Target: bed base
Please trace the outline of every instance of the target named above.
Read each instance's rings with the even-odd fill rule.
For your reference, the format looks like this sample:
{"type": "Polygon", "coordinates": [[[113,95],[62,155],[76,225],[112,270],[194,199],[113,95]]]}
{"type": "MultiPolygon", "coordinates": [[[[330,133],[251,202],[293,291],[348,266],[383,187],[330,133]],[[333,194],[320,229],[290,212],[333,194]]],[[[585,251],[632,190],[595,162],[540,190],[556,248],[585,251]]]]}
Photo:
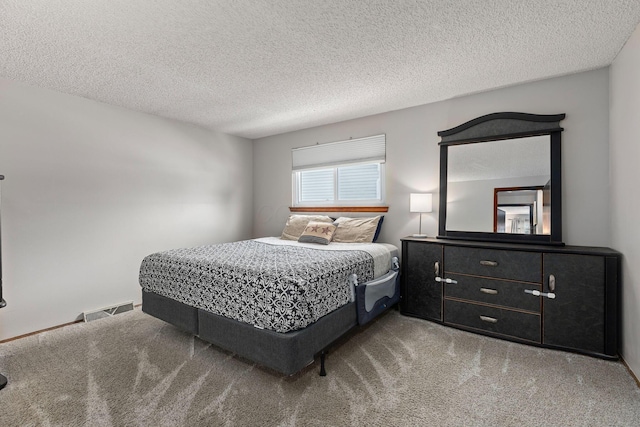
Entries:
{"type": "Polygon", "coordinates": [[[169,323],[223,349],[286,375],[292,375],[313,362],[316,355],[321,354],[321,375],[326,374],[324,363],[327,347],[358,325],[356,305],[354,301],[323,317],[306,328],[286,333],[280,333],[255,327],[251,325],[201,310],[152,292],[142,291],[142,311],[169,323]]]}
{"type": "Polygon", "coordinates": [[[320,376],[326,376],[325,361],[327,350],[334,342],[359,325],[364,325],[398,302],[400,298],[398,270],[391,270],[387,275],[365,284],[357,285],[357,279],[354,280],[353,294],[355,300],[324,316],[304,329],[283,333],[257,328],[251,325],[211,313],[149,291],[142,290],[142,310],[149,314],[230,352],[286,375],[292,375],[313,362],[318,353],[321,361],[320,376]]]}

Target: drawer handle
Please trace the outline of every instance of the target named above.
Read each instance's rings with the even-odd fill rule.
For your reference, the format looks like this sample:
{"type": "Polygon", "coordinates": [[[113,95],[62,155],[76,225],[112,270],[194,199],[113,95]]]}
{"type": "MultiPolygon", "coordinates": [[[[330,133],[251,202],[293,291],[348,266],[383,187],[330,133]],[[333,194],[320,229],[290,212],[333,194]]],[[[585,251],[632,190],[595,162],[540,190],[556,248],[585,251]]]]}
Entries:
{"type": "Polygon", "coordinates": [[[555,299],[556,297],[555,293],[547,293],[541,292],[537,290],[533,290],[525,289],[524,292],[535,296],[539,296],[546,297],[550,299],[555,299]]]}
{"type": "Polygon", "coordinates": [[[485,260],[481,260],[480,263],[481,265],[485,266],[489,266],[494,267],[498,266],[498,262],[494,261],[485,260]]]}
{"type": "Polygon", "coordinates": [[[486,288],[480,288],[480,291],[483,293],[492,295],[496,295],[498,294],[498,290],[486,288]]]}
{"type": "Polygon", "coordinates": [[[482,321],[490,323],[497,323],[498,321],[498,319],[492,317],[480,315],[481,316],[479,316],[482,321]]]}
{"type": "Polygon", "coordinates": [[[437,277],[434,279],[438,282],[442,282],[447,283],[456,284],[459,283],[455,280],[449,278],[445,278],[437,277]]]}

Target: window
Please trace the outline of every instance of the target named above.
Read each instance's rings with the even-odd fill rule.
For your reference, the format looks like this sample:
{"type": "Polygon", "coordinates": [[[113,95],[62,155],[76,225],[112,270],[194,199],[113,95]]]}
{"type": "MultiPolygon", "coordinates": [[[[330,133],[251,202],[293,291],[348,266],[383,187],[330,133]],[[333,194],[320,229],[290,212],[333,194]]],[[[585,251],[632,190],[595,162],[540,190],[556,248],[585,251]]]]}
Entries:
{"type": "Polygon", "coordinates": [[[385,135],[376,136],[294,149],[292,153],[293,175],[293,206],[314,206],[331,205],[335,206],[358,205],[381,205],[384,201],[384,164],[386,156],[386,147],[385,135]]]}

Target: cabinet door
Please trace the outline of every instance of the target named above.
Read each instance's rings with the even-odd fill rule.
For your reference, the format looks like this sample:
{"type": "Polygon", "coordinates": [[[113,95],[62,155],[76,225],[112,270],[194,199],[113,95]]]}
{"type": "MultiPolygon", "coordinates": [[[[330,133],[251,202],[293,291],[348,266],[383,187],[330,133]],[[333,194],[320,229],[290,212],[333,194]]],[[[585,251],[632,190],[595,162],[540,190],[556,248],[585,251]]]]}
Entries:
{"type": "Polygon", "coordinates": [[[543,303],[544,321],[543,344],[605,354],[605,257],[588,255],[545,253],[543,258],[544,280],[544,292],[549,292],[550,275],[555,277],[555,299],[544,298],[543,303]]]}
{"type": "Polygon", "coordinates": [[[442,321],[442,284],[434,279],[442,270],[442,245],[407,241],[403,241],[403,270],[402,281],[403,285],[402,306],[403,313],[427,319],[442,321]]]}

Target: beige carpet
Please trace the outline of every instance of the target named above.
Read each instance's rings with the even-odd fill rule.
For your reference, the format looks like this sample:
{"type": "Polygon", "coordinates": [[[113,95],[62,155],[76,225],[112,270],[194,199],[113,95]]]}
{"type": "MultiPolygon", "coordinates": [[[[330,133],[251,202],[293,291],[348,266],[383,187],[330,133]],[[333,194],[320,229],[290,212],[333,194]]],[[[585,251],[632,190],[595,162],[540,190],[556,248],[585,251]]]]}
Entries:
{"type": "Polygon", "coordinates": [[[0,426],[416,426],[640,426],[640,392],[624,365],[564,352],[536,348],[483,337],[391,312],[337,347],[327,359],[328,377],[318,377],[318,362],[293,377],[282,377],[217,349],[137,310],[106,319],[66,327],[0,345],[0,371],[9,378],[9,385],[0,392],[0,426]]]}

